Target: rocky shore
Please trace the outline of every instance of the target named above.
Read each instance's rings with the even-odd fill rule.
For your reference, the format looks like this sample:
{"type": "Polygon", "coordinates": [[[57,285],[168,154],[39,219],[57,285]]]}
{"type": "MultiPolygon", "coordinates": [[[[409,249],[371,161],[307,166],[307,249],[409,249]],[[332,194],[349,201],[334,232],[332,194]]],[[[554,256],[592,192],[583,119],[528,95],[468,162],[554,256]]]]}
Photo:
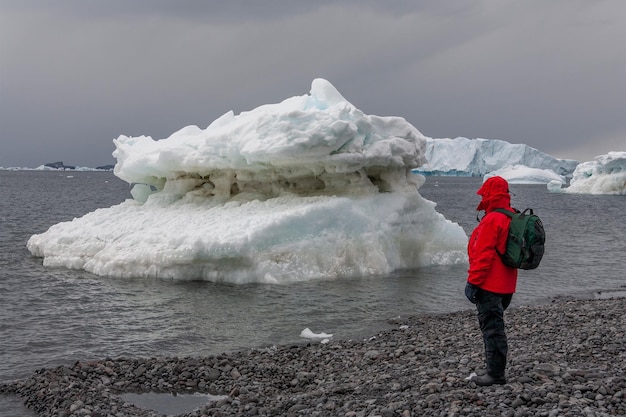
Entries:
{"type": "Polygon", "coordinates": [[[483,368],[483,347],[474,311],[394,319],[391,328],[364,340],[333,340],[329,342],[268,347],[199,358],[109,358],[38,371],[29,378],[0,386],[0,393],[19,395],[39,416],[154,417],[161,414],[124,401],[119,394],[144,392],[211,393],[215,400],[183,416],[364,416],[513,416],[585,416],[626,416],[626,298],[597,300],[559,299],[548,305],[509,309],[506,314],[509,343],[509,362],[506,385],[480,388],[466,380],[470,373],[483,368]]]}

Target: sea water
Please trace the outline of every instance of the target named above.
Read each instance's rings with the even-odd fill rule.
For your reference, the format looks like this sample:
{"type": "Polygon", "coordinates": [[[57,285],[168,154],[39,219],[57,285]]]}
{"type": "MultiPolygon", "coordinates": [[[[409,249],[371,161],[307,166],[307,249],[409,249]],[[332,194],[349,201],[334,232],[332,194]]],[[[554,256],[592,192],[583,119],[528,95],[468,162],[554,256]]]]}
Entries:
{"type": "MultiPolygon", "coordinates": [[[[207,355],[228,351],[286,343],[299,343],[302,329],[330,333],[341,339],[365,337],[386,326],[387,318],[472,309],[463,294],[467,265],[445,266],[402,271],[383,276],[334,280],[318,280],[282,285],[240,285],[149,279],[116,279],[96,276],[82,271],[43,267],[41,258],[32,257],[26,248],[27,239],[59,222],[72,220],[96,209],[117,204],[130,197],[129,185],[108,172],[0,171],[0,382],[26,377],[39,368],[71,364],[76,361],[114,357],[180,356],[207,355]]],[[[622,196],[569,195],[549,193],[545,185],[511,185],[513,205],[522,210],[531,206],[543,221],[547,236],[546,253],[538,270],[521,272],[512,306],[548,302],[556,296],[590,297],[624,293],[626,270],[623,257],[626,252],[626,198],[622,196]]],[[[481,183],[480,178],[428,177],[420,193],[437,204],[436,209],[470,233],[477,223],[475,210],[480,198],[475,193],[481,183]]],[[[0,396],[0,409],[6,417],[28,414],[13,399],[0,396]]]]}

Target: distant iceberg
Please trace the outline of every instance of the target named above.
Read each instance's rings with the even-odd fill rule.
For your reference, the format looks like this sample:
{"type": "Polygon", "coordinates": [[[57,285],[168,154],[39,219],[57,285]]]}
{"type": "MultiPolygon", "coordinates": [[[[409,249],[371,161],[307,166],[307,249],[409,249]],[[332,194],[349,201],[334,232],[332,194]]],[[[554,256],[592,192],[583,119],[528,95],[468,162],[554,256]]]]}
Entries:
{"type": "Polygon", "coordinates": [[[558,184],[553,182],[548,184],[549,191],[554,192],[562,192],[576,194],[595,194],[626,195],[626,152],[622,151],[614,151],[607,154],[598,156],[592,161],[585,162],[578,165],[575,170],[569,187],[563,188],[558,184]]]}
{"type": "Polygon", "coordinates": [[[112,171],[114,166],[112,165],[108,165],[100,166],[95,168],[79,166],[51,166],[51,164],[45,164],[39,166],[35,168],[27,167],[0,167],[0,171],[61,171],[112,171]]]}
{"type": "Polygon", "coordinates": [[[34,169],[26,168],[23,170],[47,171],[81,171],[85,172],[106,171],[112,171],[112,166],[110,167],[106,166],[95,168],[79,166],[63,166],[57,167],[46,164],[41,165],[34,169]]]}
{"type": "Polygon", "coordinates": [[[503,140],[491,139],[470,139],[462,137],[452,139],[447,138],[439,139],[427,138],[425,155],[427,162],[414,171],[427,175],[475,176],[481,177],[488,173],[502,169],[508,166],[524,167],[551,171],[562,177],[567,177],[571,175],[579,161],[564,159],[557,159],[525,144],[512,144],[503,140]]]}
{"type": "Polygon", "coordinates": [[[366,115],[346,100],[327,80],[314,79],[309,94],[289,98],[279,103],[265,105],[238,115],[228,112],[205,128],[190,125],[164,139],[121,136],[115,140],[115,175],[133,185],[133,198],[111,208],[99,209],[73,221],[60,223],[30,238],[26,246],[33,255],[43,257],[44,265],[81,269],[103,276],[206,280],[239,283],[281,283],[313,279],[386,274],[396,269],[465,262],[467,237],[462,228],[435,211],[435,204],[423,198],[418,191],[425,178],[410,171],[424,163],[425,136],[403,118],[366,115]]]}
{"type": "Polygon", "coordinates": [[[567,180],[564,176],[559,175],[548,169],[531,168],[521,165],[516,165],[512,166],[508,165],[500,169],[487,173],[483,178],[484,181],[491,177],[498,176],[505,178],[510,184],[546,184],[550,183],[555,184],[566,184],[567,180]]]}

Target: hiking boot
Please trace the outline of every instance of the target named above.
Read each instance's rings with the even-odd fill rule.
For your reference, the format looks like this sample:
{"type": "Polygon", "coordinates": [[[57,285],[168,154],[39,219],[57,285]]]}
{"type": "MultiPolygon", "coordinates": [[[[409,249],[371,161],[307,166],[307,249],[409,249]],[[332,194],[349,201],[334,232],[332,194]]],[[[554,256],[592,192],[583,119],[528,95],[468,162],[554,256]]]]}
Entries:
{"type": "Polygon", "coordinates": [[[500,377],[494,377],[488,374],[482,375],[476,375],[471,378],[470,381],[475,383],[476,385],[481,386],[502,385],[506,383],[506,380],[504,376],[500,377]]]}

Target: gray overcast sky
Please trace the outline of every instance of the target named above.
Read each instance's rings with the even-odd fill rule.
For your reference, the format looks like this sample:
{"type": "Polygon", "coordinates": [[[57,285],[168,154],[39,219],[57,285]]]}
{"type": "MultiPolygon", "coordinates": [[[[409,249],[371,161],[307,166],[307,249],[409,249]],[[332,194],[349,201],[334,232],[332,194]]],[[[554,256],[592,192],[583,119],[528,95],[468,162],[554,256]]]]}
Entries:
{"type": "Polygon", "coordinates": [[[503,139],[513,143],[524,143],[557,157],[586,161],[612,150],[626,150],[626,0],[547,0],[379,1],[370,0],[336,1],[284,0],[251,1],[77,0],[0,0],[0,167],[34,167],[59,160],[71,165],[92,166],[114,163],[112,140],[120,135],[148,135],[160,140],[190,123],[204,128],[229,109],[237,113],[308,92],[313,78],[327,78],[352,104],[369,114],[404,117],[427,136],[503,139]]]}

